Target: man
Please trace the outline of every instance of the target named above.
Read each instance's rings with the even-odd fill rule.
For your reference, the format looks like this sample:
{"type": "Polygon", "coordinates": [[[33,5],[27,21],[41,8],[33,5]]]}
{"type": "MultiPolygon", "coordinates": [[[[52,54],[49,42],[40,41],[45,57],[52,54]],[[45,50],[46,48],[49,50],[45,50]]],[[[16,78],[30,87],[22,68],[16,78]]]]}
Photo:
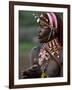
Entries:
{"type": "Polygon", "coordinates": [[[31,79],[33,75],[33,78],[35,74],[36,75],[37,75],[39,76],[35,76],[35,78],[38,77],[36,78],[40,77],[44,78],[45,77],[62,77],[63,75],[63,31],[62,22],[60,16],[55,14],[56,13],[52,13],[48,12],[50,13],[44,13],[40,15],[40,16],[36,18],[37,20],[37,22],[39,25],[37,32],[38,30],[38,37],[40,44],[39,46],[33,48],[31,52],[31,61],[32,65],[35,65],[30,69],[26,70],[26,72],[24,72],[24,75],[27,75],[27,77],[29,76],[31,79]],[[35,69],[37,70],[29,72],[31,70],[35,70],[32,68],[36,67],[35,69]],[[29,75],[30,73],[31,75],[30,77],[29,75]],[[36,72],[37,71],[39,72],[36,72]]]}

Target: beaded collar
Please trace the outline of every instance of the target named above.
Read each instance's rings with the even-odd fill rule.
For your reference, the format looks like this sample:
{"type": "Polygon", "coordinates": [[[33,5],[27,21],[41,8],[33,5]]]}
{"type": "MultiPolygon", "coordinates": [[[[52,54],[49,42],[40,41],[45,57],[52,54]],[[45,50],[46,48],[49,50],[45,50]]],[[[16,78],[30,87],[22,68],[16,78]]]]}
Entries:
{"type": "Polygon", "coordinates": [[[42,65],[42,64],[45,60],[48,61],[50,57],[49,52],[48,54],[47,50],[54,56],[59,59],[60,58],[59,54],[61,49],[62,49],[61,45],[59,43],[57,38],[56,38],[52,40],[47,43],[44,43],[41,48],[39,54],[40,59],[39,60],[39,64],[42,65]]]}

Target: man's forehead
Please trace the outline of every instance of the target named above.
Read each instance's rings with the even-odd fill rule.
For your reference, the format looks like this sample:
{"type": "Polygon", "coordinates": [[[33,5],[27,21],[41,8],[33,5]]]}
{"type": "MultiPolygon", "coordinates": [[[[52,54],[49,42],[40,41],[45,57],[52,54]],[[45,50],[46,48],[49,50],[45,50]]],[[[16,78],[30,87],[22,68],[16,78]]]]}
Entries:
{"type": "Polygon", "coordinates": [[[39,25],[42,26],[46,26],[47,24],[42,20],[40,20],[39,25]]]}
{"type": "Polygon", "coordinates": [[[41,21],[48,23],[48,18],[43,15],[45,14],[41,14],[37,19],[37,23],[39,23],[41,21]]]}
{"type": "Polygon", "coordinates": [[[45,22],[41,20],[40,19],[39,26],[46,29],[48,29],[49,28],[50,30],[50,26],[45,22]]]}

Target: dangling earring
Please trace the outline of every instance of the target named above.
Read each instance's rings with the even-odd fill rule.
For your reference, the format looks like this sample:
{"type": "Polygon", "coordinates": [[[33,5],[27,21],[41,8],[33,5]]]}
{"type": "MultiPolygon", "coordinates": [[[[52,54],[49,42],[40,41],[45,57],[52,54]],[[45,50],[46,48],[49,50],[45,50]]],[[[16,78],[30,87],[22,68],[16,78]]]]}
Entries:
{"type": "Polygon", "coordinates": [[[55,31],[53,27],[51,31],[49,34],[48,40],[52,37],[50,36],[54,36],[55,35],[55,31]]]}
{"type": "Polygon", "coordinates": [[[55,34],[54,27],[53,29],[52,27],[52,31],[53,37],[55,34]]]}
{"type": "Polygon", "coordinates": [[[52,34],[52,29],[51,32],[49,34],[48,41],[50,39],[52,34]]]}

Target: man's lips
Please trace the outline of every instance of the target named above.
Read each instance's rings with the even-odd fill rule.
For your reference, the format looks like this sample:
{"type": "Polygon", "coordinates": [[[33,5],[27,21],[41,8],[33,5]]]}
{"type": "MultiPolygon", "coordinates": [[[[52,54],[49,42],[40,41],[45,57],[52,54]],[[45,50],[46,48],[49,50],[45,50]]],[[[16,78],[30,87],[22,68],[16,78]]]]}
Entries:
{"type": "Polygon", "coordinates": [[[42,37],[40,36],[38,36],[38,39],[42,39],[42,37]]]}
{"type": "Polygon", "coordinates": [[[38,34],[38,38],[40,39],[43,38],[41,34],[38,34]]]}
{"type": "Polygon", "coordinates": [[[38,39],[42,39],[48,37],[46,34],[46,36],[42,35],[39,34],[38,37],[38,39]]]}

